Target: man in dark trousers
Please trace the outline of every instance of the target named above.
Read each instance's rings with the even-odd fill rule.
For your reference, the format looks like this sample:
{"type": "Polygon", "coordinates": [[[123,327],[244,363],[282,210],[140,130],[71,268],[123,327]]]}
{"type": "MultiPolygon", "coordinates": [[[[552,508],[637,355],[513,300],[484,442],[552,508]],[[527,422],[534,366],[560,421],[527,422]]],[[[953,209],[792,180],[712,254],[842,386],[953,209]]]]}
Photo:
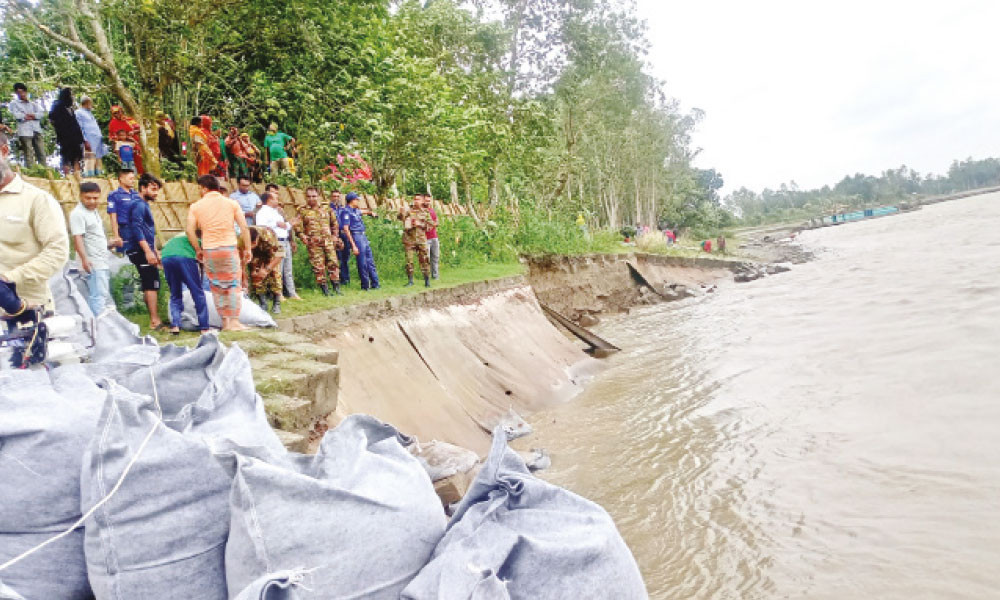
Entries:
{"type": "Polygon", "coordinates": [[[161,181],[149,173],[144,173],[139,181],[140,200],[131,203],[128,209],[127,230],[125,242],[125,251],[130,261],[138,270],[145,301],[150,317],[150,327],[155,330],[165,328],[158,315],[158,294],[160,287],[160,259],[156,249],[156,231],[150,203],[155,201],[162,186],[161,181]]]}

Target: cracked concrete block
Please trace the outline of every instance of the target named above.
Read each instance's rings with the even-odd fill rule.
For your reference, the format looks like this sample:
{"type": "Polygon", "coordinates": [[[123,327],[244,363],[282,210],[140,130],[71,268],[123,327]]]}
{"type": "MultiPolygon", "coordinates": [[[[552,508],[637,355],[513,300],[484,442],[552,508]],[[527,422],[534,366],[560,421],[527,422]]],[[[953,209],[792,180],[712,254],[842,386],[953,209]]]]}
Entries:
{"type": "Polygon", "coordinates": [[[276,351],[278,348],[272,343],[264,339],[249,338],[240,340],[236,344],[251,358],[263,355],[270,352],[276,351]]]}
{"type": "Polygon", "coordinates": [[[284,363],[301,359],[301,356],[291,352],[272,352],[272,353],[255,356],[250,359],[252,370],[256,382],[258,379],[258,371],[265,370],[272,368],[281,368],[284,363]]]}
{"type": "Polygon", "coordinates": [[[275,332],[269,332],[261,333],[260,336],[266,340],[280,346],[287,346],[297,343],[308,342],[309,339],[299,335],[282,331],[275,332]]]}
{"type": "Polygon", "coordinates": [[[286,350],[297,355],[301,358],[305,358],[329,365],[334,365],[338,364],[339,356],[339,351],[335,349],[308,342],[291,345],[287,347],[286,350]]]}
{"type": "Polygon", "coordinates": [[[306,430],[311,427],[313,418],[311,401],[282,395],[272,395],[263,398],[263,400],[269,421],[274,428],[289,431],[297,431],[306,430]]]}

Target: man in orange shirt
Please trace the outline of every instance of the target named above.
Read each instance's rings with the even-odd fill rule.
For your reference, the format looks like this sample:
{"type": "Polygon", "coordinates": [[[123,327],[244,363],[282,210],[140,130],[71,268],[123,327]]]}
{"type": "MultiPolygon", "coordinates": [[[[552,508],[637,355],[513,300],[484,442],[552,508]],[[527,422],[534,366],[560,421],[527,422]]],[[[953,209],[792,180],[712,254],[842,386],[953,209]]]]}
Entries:
{"type": "Polygon", "coordinates": [[[221,318],[224,331],[237,331],[247,329],[239,322],[242,300],[242,264],[251,260],[251,244],[249,230],[243,212],[238,203],[222,195],[219,191],[221,187],[218,179],[210,174],[197,178],[202,198],[190,206],[188,213],[186,232],[190,243],[196,250],[198,260],[204,264],[215,306],[221,318]],[[238,226],[243,243],[243,257],[238,251],[235,231],[238,226]],[[197,238],[200,230],[202,239],[197,238]]]}

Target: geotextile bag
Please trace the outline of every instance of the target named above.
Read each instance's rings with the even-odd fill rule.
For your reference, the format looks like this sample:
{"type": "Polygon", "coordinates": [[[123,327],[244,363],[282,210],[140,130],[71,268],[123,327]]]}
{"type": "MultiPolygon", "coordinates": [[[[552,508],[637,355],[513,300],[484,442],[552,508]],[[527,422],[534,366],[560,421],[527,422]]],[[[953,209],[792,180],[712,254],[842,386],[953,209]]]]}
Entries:
{"type": "MultiPolygon", "coordinates": [[[[241,309],[238,322],[246,326],[262,328],[276,328],[277,324],[269,313],[262,309],[258,304],[243,296],[241,303],[241,309]]],[[[200,329],[194,304],[189,291],[185,289],[183,293],[183,308],[181,316],[181,328],[187,331],[196,331],[200,329]]],[[[209,318],[209,326],[221,329],[222,321],[215,306],[211,291],[204,291],[207,305],[209,318]]]]}
{"type": "Polygon", "coordinates": [[[421,465],[403,446],[411,442],[390,426],[366,416],[354,415],[326,434],[315,457],[290,454],[278,458],[245,450],[219,459],[236,470],[230,500],[232,519],[226,553],[226,574],[232,596],[260,578],[291,570],[308,571],[308,585],[293,590],[302,598],[349,598],[394,599],[429,558],[445,527],[445,517],[431,481],[421,465]]]}
{"type": "Polygon", "coordinates": [[[83,508],[90,508],[107,495],[129,468],[120,489],[87,520],[85,545],[88,571],[97,600],[158,600],[162,598],[187,598],[207,600],[228,598],[223,557],[230,519],[228,499],[233,477],[213,456],[212,445],[230,442],[280,455],[285,450],[265,419],[263,404],[254,392],[247,356],[237,346],[227,351],[215,340],[203,340],[198,349],[181,355],[167,352],[169,359],[137,372],[125,382],[132,390],[112,382],[95,434],[84,456],[82,483],[83,508]]]}
{"type": "MultiPolygon", "coordinates": [[[[47,371],[42,368],[0,371],[0,565],[67,529],[80,519],[80,458],[95,430],[106,393],[88,380],[78,364],[47,371]]],[[[85,600],[93,597],[88,582],[83,547],[84,534],[82,527],[0,572],[4,582],[29,600],[55,598],[70,600],[85,600]]]]}
{"type": "Polygon", "coordinates": [[[489,457],[458,507],[432,559],[402,593],[401,598],[409,600],[580,599],[646,599],[647,595],[638,567],[611,519],[601,507],[583,498],[534,477],[516,452],[508,448],[504,432],[497,428],[489,457]]]}

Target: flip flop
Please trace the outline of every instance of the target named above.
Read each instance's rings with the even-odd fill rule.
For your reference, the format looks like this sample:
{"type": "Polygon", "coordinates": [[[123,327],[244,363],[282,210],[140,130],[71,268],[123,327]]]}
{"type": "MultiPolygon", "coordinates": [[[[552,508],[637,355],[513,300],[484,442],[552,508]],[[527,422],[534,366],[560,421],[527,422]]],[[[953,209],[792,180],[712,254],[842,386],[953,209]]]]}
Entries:
{"type": "Polygon", "coordinates": [[[151,328],[152,331],[160,331],[169,330],[170,327],[166,324],[161,322],[156,326],[151,328]]]}

